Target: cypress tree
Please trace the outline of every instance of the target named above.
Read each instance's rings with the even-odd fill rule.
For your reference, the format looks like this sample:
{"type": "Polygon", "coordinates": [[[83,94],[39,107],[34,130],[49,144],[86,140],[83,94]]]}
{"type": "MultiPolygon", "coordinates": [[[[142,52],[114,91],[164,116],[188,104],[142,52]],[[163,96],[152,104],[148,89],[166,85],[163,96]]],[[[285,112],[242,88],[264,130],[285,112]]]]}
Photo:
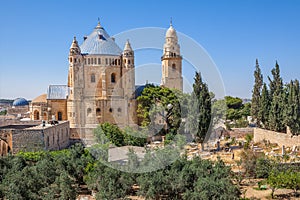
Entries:
{"type": "Polygon", "coordinates": [[[273,77],[273,81],[268,75],[269,82],[270,82],[269,86],[270,90],[270,96],[272,100],[273,98],[273,96],[275,92],[276,92],[275,96],[276,95],[282,91],[283,85],[282,79],[280,75],[280,70],[278,62],[276,60],[275,68],[273,68],[271,72],[273,77]]]}
{"type": "Polygon", "coordinates": [[[268,89],[266,84],[264,82],[263,86],[260,100],[259,104],[259,108],[258,119],[262,124],[262,127],[267,129],[269,128],[268,123],[269,118],[270,102],[270,98],[268,89]]]}
{"type": "Polygon", "coordinates": [[[257,126],[260,127],[260,123],[261,121],[259,116],[260,106],[261,91],[263,83],[263,76],[262,76],[258,61],[258,59],[256,59],[256,64],[254,74],[255,81],[252,93],[251,110],[252,119],[257,121],[256,122],[257,126]]]}
{"type": "Polygon", "coordinates": [[[280,71],[278,63],[276,62],[275,68],[271,70],[273,78],[273,80],[272,81],[270,77],[268,77],[270,82],[270,96],[272,99],[269,115],[269,128],[274,131],[283,132],[285,131],[284,118],[284,112],[286,95],[283,90],[283,86],[282,79],[280,75],[280,71]]]}
{"type": "Polygon", "coordinates": [[[299,85],[299,81],[297,80],[293,81],[291,81],[289,85],[287,87],[287,102],[285,110],[285,125],[290,127],[292,134],[296,135],[300,134],[300,104],[299,85]]]}
{"type": "Polygon", "coordinates": [[[211,99],[208,88],[207,84],[203,82],[201,76],[200,72],[196,72],[194,80],[192,96],[190,103],[189,109],[188,126],[190,132],[194,135],[195,141],[201,143],[203,149],[203,143],[205,139],[211,123],[211,99]]]}

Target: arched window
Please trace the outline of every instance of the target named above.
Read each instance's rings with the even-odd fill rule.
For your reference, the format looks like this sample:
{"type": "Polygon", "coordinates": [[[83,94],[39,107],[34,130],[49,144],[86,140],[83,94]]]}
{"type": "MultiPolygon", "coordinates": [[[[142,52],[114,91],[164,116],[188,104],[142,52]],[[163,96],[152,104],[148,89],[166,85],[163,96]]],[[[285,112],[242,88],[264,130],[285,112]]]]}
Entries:
{"type": "Polygon", "coordinates": [[[121,112],[121,108],[118,108],[118,112],[121,112]]]}
{"type": "Polygon", "coordinates": [[[59,112],[57,113],[58,121],[60,121],[62,120],[62,112],[59,112]]]}
{"type": "Polygon", "coordinates": [[[109,112],[113,112],[113,109],[111,108],[110,107],[109,112]]]}
{"type": "Polygon", "coordinates": [[[101,58],[98,58],[98,63],[100,66],[101,62],[101,58]]]}
{"type": "Polygon", "coordinates": [[[112,73],[111,76],[111,83],[115,83],[116,81],[116,77],[115,73],[112,73]]]}
{"type": "Polygon", "coordinates": [[[96,115],[99,116],[101,115],[101,110],[102,109],[98,108],[96,110],[96,115]]]}
{"type": "Polygon", "coordinates": [[[172,70],[175,70],[176,68],[176,66],[173,62],[172,66],[172,70]]]}
{"type": "Polygon", "coordinates": [[[47,113],[45,111],[43,115],[43,120],[47,120],[47,113]]]}
{"type": "Polygon", "coordinates": [[[87,115],[88,115],[92,112],[91,108],[88,108],[87,111],[87,115]]]}
{"type": "Polygon", "coordinates": [[[90,58],[88,58],[88,64],[90,64],[90,58]]]}
{"type": "Polygon", "coordinates": [[[91,82],[94,83],[95,81],[95,74],[91,74],[91,82]]]}
{"type": "Polygon", "coordinates": [[[129,59],[128,62],[129,65],[131,63],[129,59]]]}
{"type": "Polygon", "coordinates": [[[39,111],[35,110],[34,113],[34,120],[39,120],[39,111]]]}

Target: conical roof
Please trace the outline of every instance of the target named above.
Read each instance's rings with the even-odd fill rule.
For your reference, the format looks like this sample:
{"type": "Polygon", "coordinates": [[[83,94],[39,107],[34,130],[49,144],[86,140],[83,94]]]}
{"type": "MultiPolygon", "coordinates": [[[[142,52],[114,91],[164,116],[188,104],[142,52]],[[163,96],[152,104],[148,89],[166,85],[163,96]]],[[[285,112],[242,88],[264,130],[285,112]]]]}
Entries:
{"type": "Polygon", "coordinates": [[[128,39],[125,44],[124,51],[133,51],[130,43],[128,39]]]}
{"type": "Polygon", "coordinates": [[[111,38],[105,30],[100,24],[98,21],[98,24],[90,35],[85,39],[80,47],[82,55],[83,54],[87,54],[106,55],[121,55],[122,51],[112,38],[111,38]]]}

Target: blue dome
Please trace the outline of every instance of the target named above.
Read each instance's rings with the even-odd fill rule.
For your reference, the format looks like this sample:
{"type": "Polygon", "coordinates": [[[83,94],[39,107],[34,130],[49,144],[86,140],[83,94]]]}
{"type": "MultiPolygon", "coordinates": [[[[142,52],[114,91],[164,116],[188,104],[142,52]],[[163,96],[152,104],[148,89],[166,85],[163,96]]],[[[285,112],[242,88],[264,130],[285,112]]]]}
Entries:
{"type": "Polygon", "coordinates": [[[22,98],[18,98],[14,100],[13,105],[14,106],[22,106],[29,105],[28,101],[26,99],[22,98]]]}

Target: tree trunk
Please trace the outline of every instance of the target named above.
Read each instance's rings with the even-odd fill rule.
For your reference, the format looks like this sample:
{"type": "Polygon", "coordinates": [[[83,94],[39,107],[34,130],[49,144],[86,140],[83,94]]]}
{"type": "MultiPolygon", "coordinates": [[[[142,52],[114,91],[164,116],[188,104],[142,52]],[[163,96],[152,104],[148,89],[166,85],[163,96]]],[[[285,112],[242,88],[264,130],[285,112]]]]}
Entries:
{"type": "Polygon", "coordinates": [[[204,150],[204,143],[200,143],[201,148],[201,152],[205,151],[204,150]]]}

